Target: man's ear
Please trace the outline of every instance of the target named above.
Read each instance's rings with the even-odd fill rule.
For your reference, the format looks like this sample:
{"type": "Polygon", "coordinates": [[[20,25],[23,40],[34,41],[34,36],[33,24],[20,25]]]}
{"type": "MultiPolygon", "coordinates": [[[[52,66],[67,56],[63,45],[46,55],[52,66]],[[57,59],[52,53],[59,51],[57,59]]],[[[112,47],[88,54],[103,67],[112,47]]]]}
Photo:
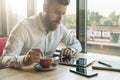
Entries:
{"type": "Polygon", "coordinates": [[[47,12],[48,8],[48,5],[44,3],[43,8],[43,12],[47,12]]]}

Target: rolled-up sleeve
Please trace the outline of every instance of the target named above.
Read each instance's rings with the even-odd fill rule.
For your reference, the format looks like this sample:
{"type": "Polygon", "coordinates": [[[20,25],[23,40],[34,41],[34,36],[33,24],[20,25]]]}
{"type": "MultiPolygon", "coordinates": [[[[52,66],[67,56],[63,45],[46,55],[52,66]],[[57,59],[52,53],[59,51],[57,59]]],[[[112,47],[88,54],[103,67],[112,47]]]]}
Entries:
{"type": "Polygon", "coordinates": [[[81,44],[76,38],[70,30],[67,30],[64,26],[62,31],[64,31],[63,34],[62,42],[67,46],[65,47],[67,47],[74,51],[75,52],[81,52],[82,49],[81,44]]]}
{"type": "MultiPolygon", "coordinates": [[[[22,32],[20,32],[18,27],[14,29],[16,29],[17,30],[13,30],[13,33],[12,31],[8,39],[5,47],[3,51],[3,55],[1,57],[1,64],[2,66],[11,67],[17,68],[23,66],[24,66],[23,61],[24,56],[21,55],[20,57],[20,54],[22,49],[24,45],[24,41],[23,34],[20,33],[22,32]]],[[[24,25],[20,24],[18,25],[16,25],[20,27],[24,25]]]]}

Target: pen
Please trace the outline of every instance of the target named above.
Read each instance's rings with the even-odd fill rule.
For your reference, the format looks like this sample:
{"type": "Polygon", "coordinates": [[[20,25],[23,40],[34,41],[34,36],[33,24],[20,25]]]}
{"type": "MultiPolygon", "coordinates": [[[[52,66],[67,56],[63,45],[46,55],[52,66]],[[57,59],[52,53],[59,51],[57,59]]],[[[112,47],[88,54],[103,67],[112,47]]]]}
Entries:
{"type": "Polygon", "coordinates": [[[99,63],[109,67],[113,67],[111,65],[100,61],[97,62],[99,63]]]}

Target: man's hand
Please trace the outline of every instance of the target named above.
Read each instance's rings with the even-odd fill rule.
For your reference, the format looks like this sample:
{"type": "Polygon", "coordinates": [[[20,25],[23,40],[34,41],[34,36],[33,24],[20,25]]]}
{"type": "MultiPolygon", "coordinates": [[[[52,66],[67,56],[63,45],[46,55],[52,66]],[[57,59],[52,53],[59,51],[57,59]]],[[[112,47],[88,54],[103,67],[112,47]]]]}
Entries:
{"type": "Polygon", "coordinates": [[[43,57],[44,53],[39,49],[32,49],[29,51],[28,52],[25,56],[23,60],[24,65],[28,66],[32,64],[33,63],[37,62],[38,64],[40,62],[40,58],[43,57]]]}
{"type": "Polygon", "coordinates": [[[71,59],[74,55],[75,57],[75,53],[71,50],[67,48],[63,49],[62,49],[60,53],[60,59],[64,57],[69,58],[67,59],[71,59]]]}

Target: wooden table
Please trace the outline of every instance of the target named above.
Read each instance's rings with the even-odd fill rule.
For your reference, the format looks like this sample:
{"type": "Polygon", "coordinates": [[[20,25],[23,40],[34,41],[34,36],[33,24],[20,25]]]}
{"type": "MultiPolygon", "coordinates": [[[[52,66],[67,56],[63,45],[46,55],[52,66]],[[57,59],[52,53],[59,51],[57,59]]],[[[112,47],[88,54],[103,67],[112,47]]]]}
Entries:
{"type": "MultiPolygon", "coordinates": [[[[13,69],[9,68],[1,69],[0,72],[0,80],[120,80],[120,72],[111,71],[97,70],[93,70],[97,72],[98,72],[98,76],[93,77],[89,78],[76,74],[70,72],[69,69],[76,68],[74,67],[66,66],[62,65],[58,65],[58,68],[54,70],[50,71],[43,71],[37,72],[33,70],[33,66],[25,67],[20,70],[13,69]]],[[[118,56],[111,56],[100,54],[89,53],[85,54],[79,54],[79,57],[83,57],[102,60],[110,60],[119,61],[120,63],[120,57],[118,56]]],[[[91,68],[91,67],[92,66],[88,67],[91,68]]]]}

